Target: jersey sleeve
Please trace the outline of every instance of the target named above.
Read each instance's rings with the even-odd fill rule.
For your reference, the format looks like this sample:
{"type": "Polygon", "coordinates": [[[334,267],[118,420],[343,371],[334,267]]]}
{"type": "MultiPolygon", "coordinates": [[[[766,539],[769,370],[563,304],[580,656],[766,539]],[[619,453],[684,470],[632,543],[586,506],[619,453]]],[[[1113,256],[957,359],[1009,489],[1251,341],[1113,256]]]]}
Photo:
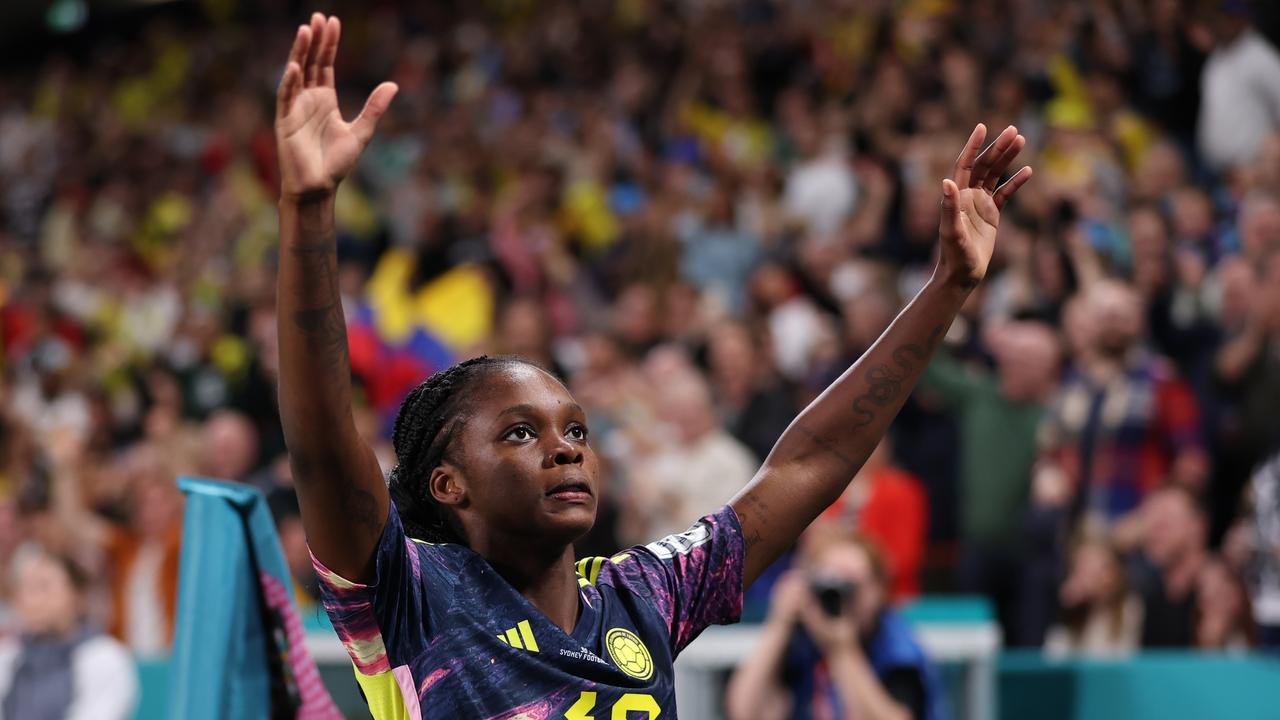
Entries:
{"type": "Polygon", "coordinates": [[[740,525],[736,513],[727,505],[716,512],[700,519],[688,530],[621,553],[610,560],[634,592],[645,595],[667,624],[673,655],[680,652],[709,625],[737,622],[742,609],[744,547],[740,525]]]}
{"type": "Polygon", "coordinates": [[[431,546],[411,540],[405,533],[393,503],[375,552],[375,577],[371,584],[353,582],[328,569],[312,554],[312,562],[318,577],[322,603],[337,633],[358,671],[364,675],[375,675],[405,664],[420,653],[428,644],[432,626],[427,600],[427,586],[422,577],[424,563],[428,565],[431,546]]]}

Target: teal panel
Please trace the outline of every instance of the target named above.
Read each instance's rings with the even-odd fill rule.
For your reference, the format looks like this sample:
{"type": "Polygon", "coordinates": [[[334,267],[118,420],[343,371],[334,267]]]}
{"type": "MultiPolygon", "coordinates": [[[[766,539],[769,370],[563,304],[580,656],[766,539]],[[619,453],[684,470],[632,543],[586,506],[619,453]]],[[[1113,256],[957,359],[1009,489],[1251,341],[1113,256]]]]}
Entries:
{"type": "Polygon", "coordinates": [[[948,624],[981,623],[994,622],[994,610],[990,600],[981,596],[973,596],[958,595],[954,596],[923,596],[903,605],[898,611],[913,625],[921,623],[948,624]]]}
{"type": "Polygon", "coordinates": [[[1047,660],[1037,651],[1004,652],[999,661],[998,690],[1002,719],[1035,718],[1039,720],[1192,720],[1227,718],[1234,720],[1273,720],[1280,717],[1280,661],[1263,655],[1228,656],[1186,652],[1152,652],[1121,660],[1047,660]]]}
{"type": "Polygon", "coordinates": [[[170,662],[166,660],[142,660],[137,663],[140,690],[139,705],[134,716],[136,720],[164,720],[166,714],[167,692],[170,662]]]}

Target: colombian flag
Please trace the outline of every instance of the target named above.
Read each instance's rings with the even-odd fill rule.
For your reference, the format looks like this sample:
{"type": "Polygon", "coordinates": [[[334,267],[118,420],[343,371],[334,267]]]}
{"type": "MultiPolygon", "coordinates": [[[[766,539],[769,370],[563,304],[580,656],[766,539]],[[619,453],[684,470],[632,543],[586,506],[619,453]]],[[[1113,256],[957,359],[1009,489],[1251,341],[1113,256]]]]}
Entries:
{"type": "Polygon", "coordinates": [[[366,286],[366,297],[356,308],[349,308],[348,333],[352,370],[364,385],[370,404],[385,417],[393,417],[400,401],[410,390],[433,372],[453,364],[457,358],[486,339],[491,332],[495,301],[490,283],[482,270],[472,265],[457,266],[417,287],[410,286],[416,262],[412,253],[402,249],[390,249],[381,256],[366,286]]]}

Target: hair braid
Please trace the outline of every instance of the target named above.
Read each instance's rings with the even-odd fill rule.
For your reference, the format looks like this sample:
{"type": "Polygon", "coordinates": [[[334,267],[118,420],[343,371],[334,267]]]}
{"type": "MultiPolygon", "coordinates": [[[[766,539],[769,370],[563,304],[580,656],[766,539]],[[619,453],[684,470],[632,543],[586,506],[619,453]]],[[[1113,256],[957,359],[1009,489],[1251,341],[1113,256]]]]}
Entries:
{"type": "Polygon", "coordinates": [[[482,356],[463,361],[433,374],[411,391],[402,403],[394,424],[392,441],[398,464],[389,475],[389,492],[408,536],[431,542],[466,544],[466,540],[447,507],[440,504],[431,493],[428,480],[432,471],[446,459],[456,426],[454,421],[463,408],[464,391],[476,379],[494,368],[524,362],[515,358],[482,356]]]}

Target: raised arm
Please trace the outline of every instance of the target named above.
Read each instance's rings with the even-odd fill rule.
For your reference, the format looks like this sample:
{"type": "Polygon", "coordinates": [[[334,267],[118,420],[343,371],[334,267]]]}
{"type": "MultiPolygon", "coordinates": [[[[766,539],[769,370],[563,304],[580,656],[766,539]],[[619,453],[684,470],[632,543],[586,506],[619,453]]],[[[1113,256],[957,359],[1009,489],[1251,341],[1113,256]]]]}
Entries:
{"type": "Polygon", "coordinates": [[[996,184],[1025,144],[1025,139],[1009,126],[986,151],[979,152],[986,137],[986,127],[978,125],[955,163],[953,178],[943,181],[939,261],[932,278],[869,350],[817,398],[788,427],[753,480],[730,502],[741,522],[746,546],[744,585],[748,585],[798,538],[799,534],[838,497],[874,449],[917,382],[936,347],[970,293],[983,278],[992,255],[1001,208],[1032,173],[1025,167],[1001,186],[996,184]]]}
{"type": "Polygon", "coordinates": [[[360,439],[352,417],[350,371],[345,323],[337,284],[334,197],[338,184],[352,169],[396,91],[396,85],[385,82],[373,91],[360,115],[348,124],[341,116],[334,87],[334,65],[340,33],[340,22],[316,13],[308,26],[299,27],[279,89],[275,126],[282,182],[279,206],[280,244],[277,302],[280,354],[279,405],[307,540],[316,558],[343,577],[356,580],[371,577],[370,563],[389,509],[389,496],[373,451],[360,439]]]}

